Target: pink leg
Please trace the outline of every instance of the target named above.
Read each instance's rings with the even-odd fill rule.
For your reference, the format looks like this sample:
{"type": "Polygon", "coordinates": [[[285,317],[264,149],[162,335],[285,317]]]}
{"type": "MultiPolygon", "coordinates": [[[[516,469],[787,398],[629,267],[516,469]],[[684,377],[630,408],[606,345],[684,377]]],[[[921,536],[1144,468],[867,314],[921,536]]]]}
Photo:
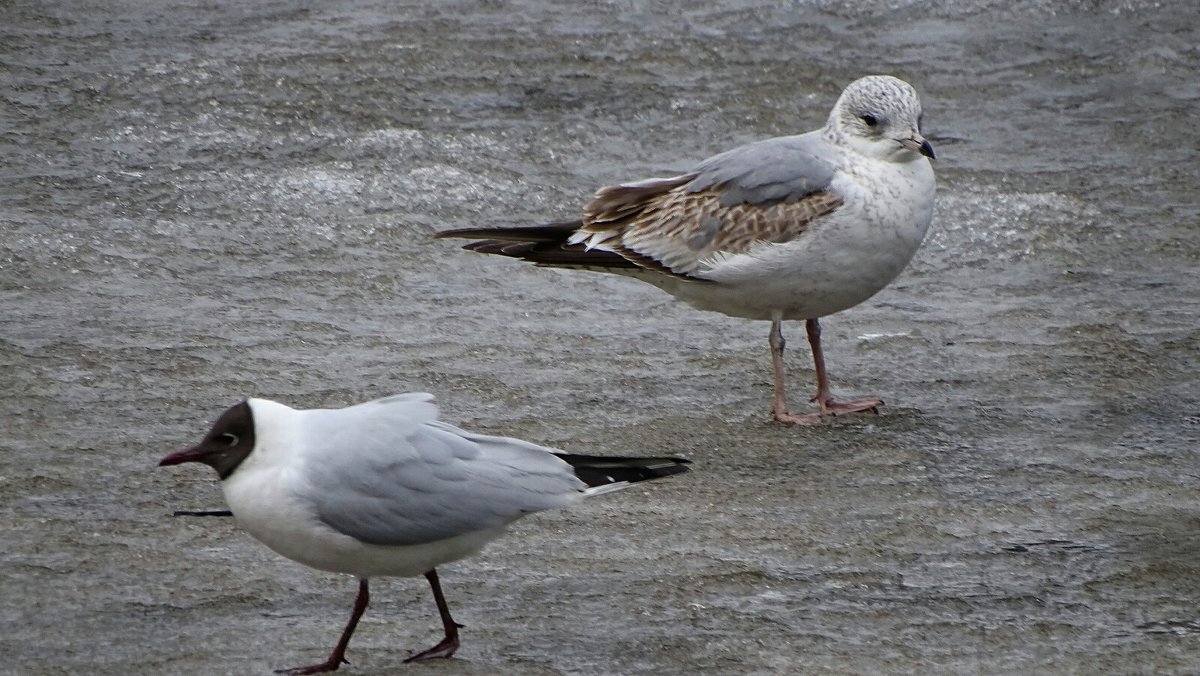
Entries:
{"type": "Polygon", "coordinates": [[[834,400],[831,395],[820,340],[821,330],[818,319],[808,319],[806,323],[806,330],[812,351],[818,386],[817,393],[809,400],[817,402],[820,409],[818,416],[831,415],[841,415],[852,413],[869,411],[878,414],[877,407],[883,404],[882,400],[875,398],[871,398],[841,402],[834,400]]]}
{"type": "Polygon", "coordinates": [[[783,354],[786,343],[782,335],[781,327],[782,319],[773,319],[769,337],[769,344],[772,356],[774,375],[774,402],[772,410],[774,420],[787,424],[806,425],[813,425],[820,422],[820,414],[816,413],[801,415],[795,415],[788,413],[785,399],[785,374],[783,358],[783,354]]]}
{"type": "Polygon", "coordinates": [[[431,585],[438,609],[444,626],[445,636],[443,640],[431,648],[408,658],[405,662],[419,661],[434,658],[450,658],[459,647],[458,629],[464,626],[455,622],[451,616],[442,592],[436,570],[431,570],[424,575],[431,585]]]}
{"type": "Polygon", "coordinates": [[[336,671],[342,663],[349,663],[344,657],[349,642],[358,622],[368,605],[369,599],[368,580],[360,577],[359,588],[351,618],[346,626],[338,643],[329,657],[325,662],[304,667],[300,667],[291,669],[277,670],[276,673],[290,674],[295,676],[336,671]]]}

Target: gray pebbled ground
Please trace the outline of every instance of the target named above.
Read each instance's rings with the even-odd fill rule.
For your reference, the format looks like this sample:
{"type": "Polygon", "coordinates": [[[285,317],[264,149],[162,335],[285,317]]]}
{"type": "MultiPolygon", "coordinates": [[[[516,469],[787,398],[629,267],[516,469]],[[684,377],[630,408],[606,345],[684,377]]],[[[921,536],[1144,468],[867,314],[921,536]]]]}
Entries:
{"type": "MultiPolygon", "coordinates": [[[[198,438],[222,409],[251,394],[303,406],[335,406],[411,389],[435,392],[447,421],[581,452],[683,454],[696,461],[694,473],[526,519],[481,556],[440,571],[465,642],[454,660],[404,666],[402,659],[438,640],[437,615],[423,580],[381,580],[349,653],[348,673],[1194,673],[1200,663],[1200,386],[1197,121],[1200,20],[1188,2],[734,2],[669,9],[642,2],[512,2],[436,3],[3,3],[0,15],[0,672],[20,674],[264,673],[325,658],[350,610],[354,582],[282,560],[224,521],[171,519],[171,509],[222,507],[218,486],[205,467],[156,469],[157,458],[198,438]],[[633,280],[549,270],[468,254],[428,236],[445,226],[530,223],[572,215],[597,186],[669,172],[739,143],[818,127],[844,84],[868,72],[895,73],[921,91],[941,189],[932,234],[908,272],[872,301],[825,321],[826,350],[838,394],[883,396],[882,414],[796,430],[769,423],[768,325],[696,312],[633,280]]],[[[812,377],[801,326],[789,326],[795,404],[812,377]]]]}

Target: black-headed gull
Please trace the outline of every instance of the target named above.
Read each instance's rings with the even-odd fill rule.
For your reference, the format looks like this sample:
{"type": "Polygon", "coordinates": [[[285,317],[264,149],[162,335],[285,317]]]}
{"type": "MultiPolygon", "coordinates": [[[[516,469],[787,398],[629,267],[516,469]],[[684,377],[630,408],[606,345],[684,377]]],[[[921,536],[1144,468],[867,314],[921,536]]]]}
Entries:
{"type": "Polygon", "coordinates": [[[883,402],[876,398],[837,402],[831,395],[821,346],[819,318],[851,307],[868,299],[896,278],[918,249],[931,222],[934,200],[933,149],[920,132],[921,104],[913,87],[891,76],[868,76],[851,83],[841,94],[824,127],[807,133],[755,142],[709,158],[684,174],[601,188],[577,220],[528,227],[455,229],[438,233],[439,237],[487,238],[465,245],[467,249],[522,259],[546,266],[579,268],[624,274],[653,284],[695,307],[737,317],[772,321],[769,340],[774,365],[774,419],[787,423],[811,425],[827,415],[873,410],[883,402]],[[790,415],[785,404],[782,320],[804,319],[815,362],[818,413],[790,415]]]}
{"type": "Polygon", "coordinates": [[[441,642],[406,661],[451,656],[459,646],[458,628],[443,597],[435,567],[474,554],[521,516],[652,479],[685,472],[689,461],[675,458],[634,458],[573,455],[517,439],[474,434],[439,421],[432,395],[417,393],[393,396],[340,409],[299,410],[265,399],[248,399],[226,410],[198,445],[165,456],[158,465],[200,462],[216,469],[226,500],[238,524],[277,553],[314,568],[358,576],[359,589],[351,619],[327,661],[287,671],[298,675],[337,670],[368,599],[368,578],[380,576],[425,576],[430,583],[446,634],[441,642]]]}

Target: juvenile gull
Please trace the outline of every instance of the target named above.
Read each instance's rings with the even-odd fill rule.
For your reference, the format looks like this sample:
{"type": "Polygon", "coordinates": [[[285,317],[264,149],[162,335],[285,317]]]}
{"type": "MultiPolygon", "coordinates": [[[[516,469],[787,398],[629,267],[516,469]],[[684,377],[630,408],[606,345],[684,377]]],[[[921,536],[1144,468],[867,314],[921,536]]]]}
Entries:
{"type": "Polygon", "coordinates": [[[774,370],[773,418],[784,423],[813,424],[824,416],[873,410],[883,402],[875,397],[839,402],[831,396],[820,340],[819,318],[857,305],[881,290],[901,272],[920,246],[932,218],[935,180],[930,160],[935,152],[919,131],[922,112],[917,94],[908,83],[890,76],[868,76],[855,81],[842,92],[824,127],[804,134],[758,141],[711,157],[680,176],[649,179],[602,188],[583,209],[582,219],[525,227],[456,229],[438,233],[438,237],[484,238],[463,248],[527,260],[541,265],[613,272],[646,281],[695,307],[737,317],[772,321],[769,340],[774,370]],[[817,378],[817,412],[803,415],[790,414],[785,404],[782,320],[805,319],[817,378]]]}
{"type": "Polygon", "coordinates": [[[286,671],[297,675],[338,670],[357,623],[368,604],[368,578],[380,576],[425,576],[431,586],[446,634],[443,641],[405,661],[451,656],[459,648],[458,625],[450,616],[435,567],[474,554],[521,516],[687,470],[687,459],[608,457],[569,454],[516,439],[474,434],[439,421],[432,395],[413,392],[339,409],[298,410],[265,399],[248,399],[226,410],[199,444],[163,457],[159,466],[199,461],[216,469],[226,500],[239,525],[275,552],[316,569],[358,576],[359,588],[352,615],[327,661],[286,671]]]}

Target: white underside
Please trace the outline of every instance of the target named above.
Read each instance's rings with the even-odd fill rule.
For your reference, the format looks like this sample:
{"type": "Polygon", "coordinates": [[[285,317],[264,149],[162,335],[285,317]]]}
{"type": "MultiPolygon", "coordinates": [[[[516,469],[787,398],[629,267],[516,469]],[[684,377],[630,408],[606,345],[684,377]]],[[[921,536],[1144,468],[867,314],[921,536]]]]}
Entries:
{"type": "Polygon", "coordinates": [[[253,400],[256,420],[256,450],[248,456],[232,475],[221,482],[224,496],[240,527],[277,553],[313,568],[363,577],[421,575],[441,565],[473,554],[504,532],[504,527],[481,530],[424,544],[400,546],[372,545],[337,531],[320,520],[313,505],[297,496],[304,494],[298,488],[307,484],[306,473],[316,471],[326,459],[318,452],[306,453],[298,417],[305,414],[274,402],[253,400]]]}
{"type": "Polygon", "coordinates": [[[256,473],[249,467],[240,469],[222,483],[225,498],[239,525],[255,538],[279,554],[313,568],[363,577],[394,576],[404,577],[421,575],[440,565],[469,556],[503,533],[503,528],[469,533],[426,544],[403,546],[385,546],[368,544],[334,530],[319,520],[312,509],[302,503],[285,487],[286,481],[255,481],[256,473]]]}

